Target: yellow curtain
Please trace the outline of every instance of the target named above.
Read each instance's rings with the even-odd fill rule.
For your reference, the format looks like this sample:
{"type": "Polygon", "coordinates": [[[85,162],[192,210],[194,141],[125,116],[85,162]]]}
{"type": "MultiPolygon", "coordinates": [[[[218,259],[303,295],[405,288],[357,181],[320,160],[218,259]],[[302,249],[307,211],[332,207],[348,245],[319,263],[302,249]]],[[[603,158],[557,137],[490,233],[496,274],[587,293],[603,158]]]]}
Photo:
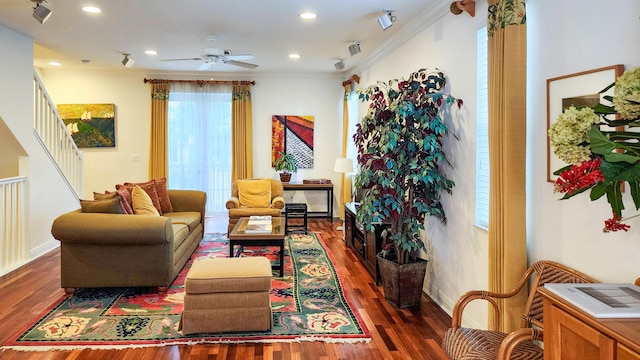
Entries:
{"type": "MultiPolygon", "coordinates": [[[[487,24],[488,34],[489,128],[490,183],[489,244],[489,288],[493,291],[505,292],[512,290],[527,268],[526,237],[526,140],[526,25],[525,0],[489,0],[487,24]]],[[[526,301],[526,292],[524,291],[513,300],[499,302],[499,310],[502,315],[501,324],[489,323],[491,329],[508,332],[520,326],[521,315],[526,301]]],[[[491,306],[490,307],[490,322],[495,317],[491,306]]]]}
{"type": "Polygon", "coordinates": [[[150,179],[159,179],[168,176],[168,157],[167,153],[168,139],[167,133],[168,121],[168,110],[169,84],[165,83],[157,83],[151,85],[151,130],[150,145],[149,176],[150,179]]]}
{"type": "Polygon", "coordinates": [[[239,179],[249,178],[253,178],[252,140],[252,107],[250,85],[234,85],[232,93],[232,183],[239,179]]]}

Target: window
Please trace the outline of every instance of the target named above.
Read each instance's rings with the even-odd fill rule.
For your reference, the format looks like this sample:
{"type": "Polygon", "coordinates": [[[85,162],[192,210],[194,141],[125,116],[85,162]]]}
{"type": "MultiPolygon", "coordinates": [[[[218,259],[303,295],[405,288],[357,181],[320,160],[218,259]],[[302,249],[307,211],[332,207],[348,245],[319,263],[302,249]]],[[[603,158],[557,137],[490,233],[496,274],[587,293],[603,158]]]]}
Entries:
{"type": "Polygon", "coordinates": [[[487,30],[486,27],[477,31],[477,88],[476,143],[476,226],[488,230],[489,218],[489,193],[490,189],[489,178],[489,152],[488,129],[488,70],[487,47],[487,30]]]}
{"type": "Polygon", "coordinates": [[[225,204],[231,193],[231,152],[232,148],[231,123],[231,87],[223,85],[200,85],[189,83],[172,83],[169,96],[168,127],[169,181],[172,189],[195,189],[205,191],[207,195],[206,211],[208,216],[226,214],[225,204]]]}

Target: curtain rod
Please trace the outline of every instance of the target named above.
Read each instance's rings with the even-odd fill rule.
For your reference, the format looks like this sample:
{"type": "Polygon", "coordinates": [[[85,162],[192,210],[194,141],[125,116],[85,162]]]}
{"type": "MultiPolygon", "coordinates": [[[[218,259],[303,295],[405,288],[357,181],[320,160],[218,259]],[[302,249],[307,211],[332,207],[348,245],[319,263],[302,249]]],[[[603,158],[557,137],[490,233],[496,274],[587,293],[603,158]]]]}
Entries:
{"type": "Polygon", "coordinates": [[[235,80],[231,81],[217,80],[181,80],[159,79],[150,79],[144,78],[144,83],[158,84],[165,83],[195,83],[202,87],[205,84],[220,84],[243,85],[255,85],[255,81],[239,81],[235,80]]]}
{"type": "Polygon", "coordinates": [[[342,86],[347,86],[345,85],[352,83],[350,82],[354,82],[359,83],[360,77],[356,74],[354,74],[347,80],[343,82],[342,81],[342,86]]]}

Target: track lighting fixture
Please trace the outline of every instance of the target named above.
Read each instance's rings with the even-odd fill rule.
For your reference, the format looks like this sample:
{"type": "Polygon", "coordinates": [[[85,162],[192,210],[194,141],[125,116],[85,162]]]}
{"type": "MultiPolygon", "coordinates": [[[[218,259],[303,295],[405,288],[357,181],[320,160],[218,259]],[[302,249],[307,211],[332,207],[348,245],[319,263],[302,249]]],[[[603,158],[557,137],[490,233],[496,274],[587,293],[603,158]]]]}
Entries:
{"type": "Polygon", "coordinates": [[[42,3],[46,2],[46,0],[30,0],[35,3],[36,3],[36,5],[33,10],[33,16],[36,20],[42,24],[51,16],[52,12],[51,10],[42,5],[42,3]]]}
{"type": "Polygon", "coordinates": [[[124,60],[123,58],[122,63],[126,68],[130,68],[134,65],[135,61],[129,57],[131,55],[129,54],[124,54],[124,60]]]}
{"type": "Polygon", "coordinates": [[[394,16],[392,14],[394,10],[382,10],[386,13],[378,17],[378,21],[383,30],[385,30],[393,25],[397,18],[394,16]]]}
{"type": "Polygon", "coordinates": [[[361,52],[360,46],[360,42],[359,41],[355,41],[354,44],[350,45],[349,48],[350,55],[353,56],[361,52]]]}
{"type": "Polygon", "coordinates": [[[336,69],[336,70],[340,71],[344,69],[345,66],[344,61],[343,59],[339,59],[339,61],[334,65],[336,69]]]}

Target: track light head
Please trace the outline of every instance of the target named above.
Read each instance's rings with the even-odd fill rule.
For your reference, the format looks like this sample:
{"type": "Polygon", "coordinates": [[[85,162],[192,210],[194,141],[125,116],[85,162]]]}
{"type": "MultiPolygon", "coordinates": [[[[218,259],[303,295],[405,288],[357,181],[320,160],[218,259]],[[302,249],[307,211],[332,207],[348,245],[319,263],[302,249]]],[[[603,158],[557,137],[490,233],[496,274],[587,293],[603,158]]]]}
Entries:
{"type": "Polygon", "coordinates": [[[385,30],[393,25],[397,18],[393,15],[393,11],[395,10],[384,10],[385,12],[386,13],[378,17],[378,21],[383,30],[385,30]]]}
{"type": "Polygon", "coordinates": [[[339,59],[339,61],[334,65],[336,69],[336,70],[340,71],[344,69],[345,66],[344,61],[343,59],[339,59]]]}
{"type": "Polygon", "coordinates": [[[129,57],[131,55],[129,54],[124,54],[124,60],[123,58],[122,63],[126,68],[130,68],[134,65],[135,61],[129,57]]]}
{"type": "Polygon", "coordinates": [[[31,0],[31,1],[36,3],[36,5],[33,10],[33,16],[36,20],[42,24],[51,16],[52,12],[51,10],[42,5],[43,2],[47,2],[44,0],[31,0]]]}
{"type": "Polygon", "coordinates": [[[361,52],[360,46],[360,42],[358,41],[357,41],[355,43],[349,46],[349,51],[351,56],[353,56],[361,52]]]}

